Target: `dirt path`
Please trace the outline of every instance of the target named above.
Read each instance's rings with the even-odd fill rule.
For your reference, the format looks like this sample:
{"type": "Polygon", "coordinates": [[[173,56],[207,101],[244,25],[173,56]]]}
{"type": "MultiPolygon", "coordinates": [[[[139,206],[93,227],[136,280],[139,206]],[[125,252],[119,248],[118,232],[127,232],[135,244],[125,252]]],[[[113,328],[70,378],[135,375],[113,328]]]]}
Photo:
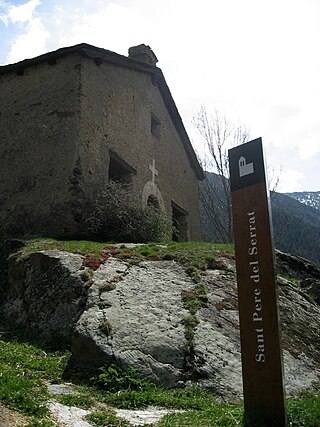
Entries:
{"type": "Polygon", "coordinates": [[[27,426],[28,423],[27,420],[18,413],[10,410],[2,406],[0,406],[0,427],[22,427],[27,426]]]}

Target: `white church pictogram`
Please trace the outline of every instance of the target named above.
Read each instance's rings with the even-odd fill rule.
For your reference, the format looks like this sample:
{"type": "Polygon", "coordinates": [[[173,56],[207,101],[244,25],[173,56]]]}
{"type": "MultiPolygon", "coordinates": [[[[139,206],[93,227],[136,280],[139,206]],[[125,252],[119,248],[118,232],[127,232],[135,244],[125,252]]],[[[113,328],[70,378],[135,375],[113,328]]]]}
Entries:
{"type": "Polygon", "coordinates": [[[239,173],[240,177],[241,177],[254,173],[254,167],[253,163],[246,163],[246,158],[242,156],[239,159],[238,163],[239,165],[239,173]]]}

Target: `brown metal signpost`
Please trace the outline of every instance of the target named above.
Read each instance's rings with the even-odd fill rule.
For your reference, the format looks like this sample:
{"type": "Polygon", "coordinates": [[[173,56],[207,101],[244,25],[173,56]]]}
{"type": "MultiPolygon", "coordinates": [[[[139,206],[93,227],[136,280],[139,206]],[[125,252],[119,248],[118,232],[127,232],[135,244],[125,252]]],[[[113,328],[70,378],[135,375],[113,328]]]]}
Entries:
{"type": "Polygon", "coordinates": [[[229,150],[230,178],[236,260],[242,361],[245,418],[248,426],[282,427],[286,426],[285,396],[283,384],[283,369],[277,298],[277,292],[274,265],[274,252],[271,228],[268,191],[267,187],[261,137],[229,150]]]}

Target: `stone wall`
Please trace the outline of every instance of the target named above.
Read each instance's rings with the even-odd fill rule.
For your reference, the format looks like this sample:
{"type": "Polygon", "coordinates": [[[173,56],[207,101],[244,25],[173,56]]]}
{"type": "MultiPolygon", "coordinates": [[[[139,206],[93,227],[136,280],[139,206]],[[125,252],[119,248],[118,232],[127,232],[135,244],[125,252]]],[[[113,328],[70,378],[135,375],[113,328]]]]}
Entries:
{"type": "Polygon", "coordinates": [[[152,82],[152,76],[146,73],[107,63],[103,63],[98,66],[91,60],[82,58],[82,74],[83,87],[81,129],[83,163],[94,163],[94,168],[103,178],[107,171],[109,158],[106,152],[107,147],[115,152],[127,163],[138,172],[132,176],[133,187],[140,196],[147,183],[159,191],[163,199],[165,210],[170,216],[172,209],[171,204],[172,200],[188,212],[189,239],[200,240],[199,220],[198,181],[174,124],[165,105],[157,85],[152,82]],[[152,185],[152,173],[149,167],[154,162],[158,174],[154,178],[152,185]],[[158,124],[158,129],[151,131],[151,120],[158,124]],[[91,149],[87,151],[89,145],[91,149]]]}
{"type": "Polygon", "coordinates": [[[75,192],[72,178],[76,175],[79,120],[79,94],[80,78],[79,59],[76,54],[60,59],[51,65],[45,62],[25,69],[21,76],[13,72],[0,76],[0,154],[1,158],[0,179],[0,235],[7,234],[12,236],[31,234],[60,234],[73,232],[77,227],[71,207],[75,192]]]}
{"type": "Polygon", "coordinates": [[[187,215],[187,223],[185,239],[200,240],[198,194],[198,180],[172,118],[169,113],[158,84],[153,81],[152,73],[140,66],[139,70],[116,63],[97,61],[77,52],[53,56],[48,55],[23,67],[19,66],[0,73],[0,151],[2,162],[0,173],[0,237],[7,236],[13,237],[31,235],[71,236],[76,237],[80,235],[84,218],[109,178],[110,152],[114,154],[131,169],[133,189],[144,202],[150,194],[158,197],[160,205],[170,217],[173,205],[187,215]],[[152,163],[157,171],[154,175],[149,168],[152,163]]]}

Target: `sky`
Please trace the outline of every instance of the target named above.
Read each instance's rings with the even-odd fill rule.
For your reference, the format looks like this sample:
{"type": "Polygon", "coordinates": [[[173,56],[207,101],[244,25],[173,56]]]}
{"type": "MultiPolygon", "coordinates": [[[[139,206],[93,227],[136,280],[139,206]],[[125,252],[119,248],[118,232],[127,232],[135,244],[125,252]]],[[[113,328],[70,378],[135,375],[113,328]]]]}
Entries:
{"type": "Polygon", "coordinates": [[[195,130],[193,120],[204,105],[210,112],[216,109],[235,123],[239,123],[249,128],[251,140],[262,136],[268,167],[281,177],[277,191],[283,192],[306,191],[320,191],[320,0],[0,0],[0,65],[13,63],[64,47],[80,43],[87,43],[127,56],[129,47],[143,43],[150,46],[159,60],[158,65],[162,70],[190,138],[197,152],[202,153],[201,141],[195,130]]]}

